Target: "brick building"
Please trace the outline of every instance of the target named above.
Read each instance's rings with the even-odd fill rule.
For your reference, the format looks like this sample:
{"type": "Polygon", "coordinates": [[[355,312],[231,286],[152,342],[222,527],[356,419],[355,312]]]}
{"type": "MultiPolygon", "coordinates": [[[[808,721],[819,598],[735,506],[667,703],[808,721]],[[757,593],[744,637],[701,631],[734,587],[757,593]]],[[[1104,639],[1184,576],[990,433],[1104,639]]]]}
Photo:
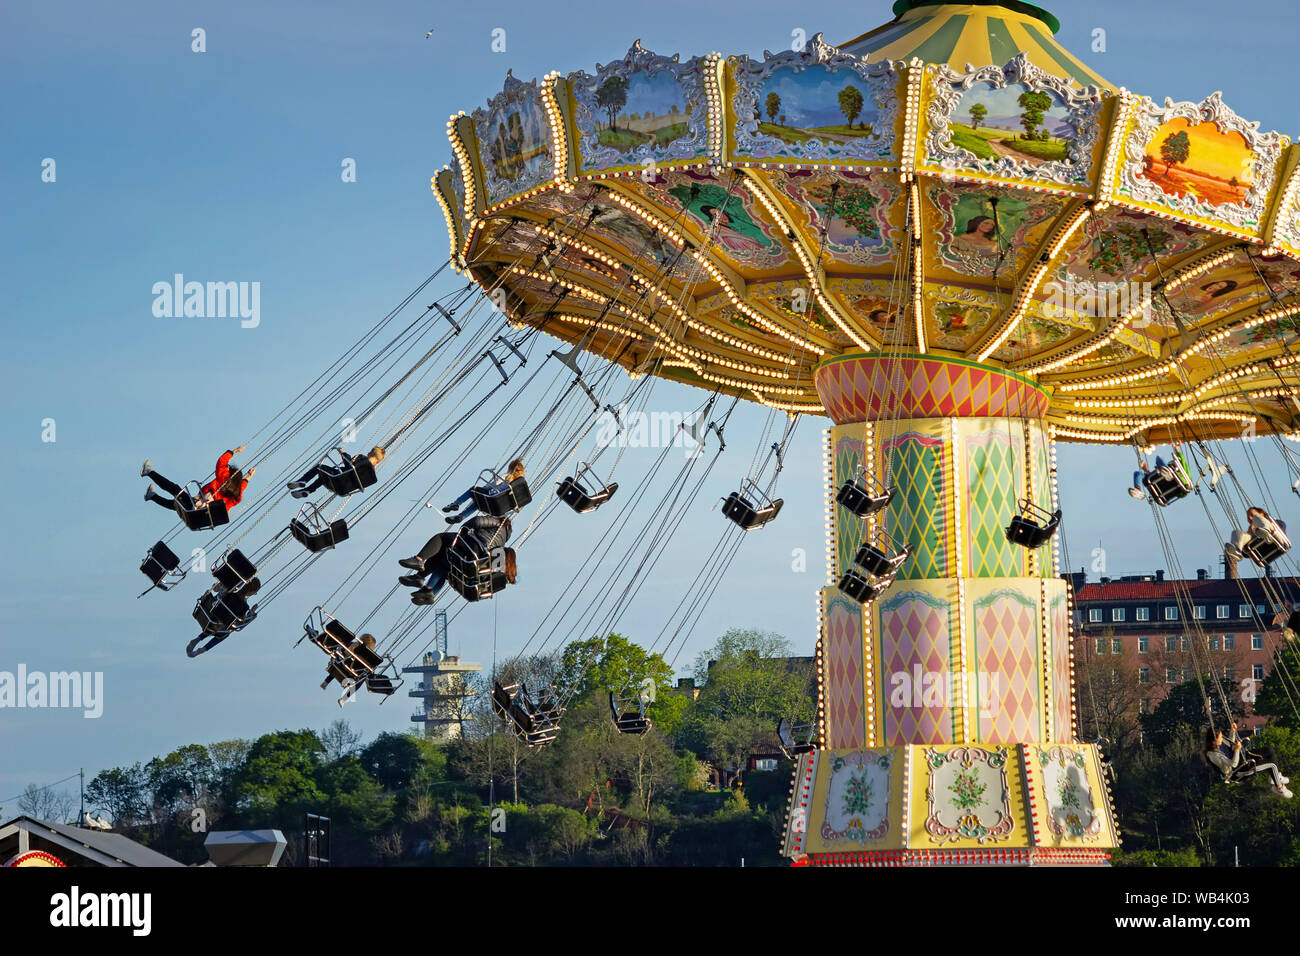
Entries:
{"type": "MultiPolygon", "coordinates": [[[[1164,572],[1100,579],[1099,583],[1088,583],[1083,572],[1067,575],[1074,588],[1077,629],[1074,652],[1076,663],[1103,668],[1108,661],[1135,670],[1140,688],[1139,713],[1150,713],[1174,686],[1197,678],[1197,662],[1204,677],[1211,665],[1225,692],[1231,695],[1234,705],[1253,715],[1254,692],[1271,668],[1276,648],[1284,641],[1271,594],[1296,594],[1300,578],[1272,579],[1268,584],[1257,578],[1213,578],[1204,570],[1198,570],[1196,580],[1166,581],[1164,572]],[[1194,639],[1206,641],[1208,653],[1192,655],[1194,639]]],[[[1252,717],[1246,724],[1257,725],[1262,719],[1252,717]]]]}

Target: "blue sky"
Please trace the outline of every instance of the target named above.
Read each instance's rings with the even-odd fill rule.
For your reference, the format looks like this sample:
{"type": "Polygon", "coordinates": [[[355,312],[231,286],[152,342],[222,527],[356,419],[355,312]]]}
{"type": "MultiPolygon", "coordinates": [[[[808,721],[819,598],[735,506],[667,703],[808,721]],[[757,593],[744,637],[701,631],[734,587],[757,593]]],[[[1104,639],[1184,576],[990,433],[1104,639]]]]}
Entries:
{"type": "MultiPolygon", "coordinates": [[[[309,3],[8,3],[0,15],[0,180],[4,347],[0,435],[8,452],[0,559],[0,670],[103,670],[105,709],[97,721],[68,710],[0,710],[0,801],[35,783],[150,758],[182,745],[300,726],[323,727],[341,712],[319,689],[320,655],[290,648],[305,613],[360,556],[341,551],[222,648],[195,662],[183,656],[197,584],[138,600],[140,554],[166,527],[160,510],[141,503],[140,461],[147,456],[178,480],[204,474],[220,449],[241,443],[350,342],[437,266],[447,251],[443,222],[427,183],[449,156],[443,127],[450,112],[478,107],[500,88],[508,67],[523,79],[619,59],[635,39],[661,54],[760,53],[786,47],[795,28],[843,41],[889,19],[887,2],[717,5],[671,0],[644,8],[576,0],[562,6],[309,3]],[[151,287],[179,272],[195,280],[261,282],[261,324],[245,330],[233,319],[156,319],[151,287]],[[358,181],[342,183],[339,164],[354,158],[358,181]],[[493,29],[506,30],[506,53],[490,52],[493,29]],[[206,30],[207,53],[190,51],[195,27],[206,30]],[[41,182],[41,162],[57,162],[57,182],[41,182]],[[56,420],[56,442],[40,441],[45,418],[56,420]]],[[[1199,99],[1218,88],[1239,113],[1294,136],[1298,124],[1288,86],[1275,80],[1290,63],[1296,13],[1284,0],[1260,0],[1249,18],[1224,18],[1220,2],[1135,3],[1108,1],[1059,7],[1061,41],[1113,82],[1160,97],[1199,99]],[[1108,53],[1089,53],[1093,30],[1106,29],[1108,53]]],[[[785,634],[799,653],[812,653],[823,544],[819,422],[806,422],[792,448],[781,488],[788,503],[778,522],[749,540],[679,660],[679,670],[730,626],[762,627],[785,634]],[[806,573],[790,570],[795,547],[810,555],[806,573]]],[[[1101,542],[1116,573],[1164,566],[1144,508],[1124,495],[1132,453],[1061,446],[1063,493],[1075,562],[1101,542]]],[[[575,521],[550,527],[545,560],[522,568],[529,581],[493,607],[473,607],[452,628],[452,648],[488,664],[494,623],[502,655],[521,644],[599,527],[575,521]]],[[[706,511],[678,537],[683,557],[664,562],[641,609],[620,628],[634,640],[651,641],[716,538],[721,516],[706,511]]],[[[747,406],[732,421],[736,456],[719,467],[703,494],[719,498],[745,472],[763,417],[747,406]]],[[[1170,511],[1186,567],[1211,566],[1218,548],[1198,510],[1170,511]]],[[[366,735],[407,727],[411,707],[403,696],[380,707],[368,699],[344,712],[366,735]]],[[[703,393],[665,385],[653,398],[659,409],[693,409],[703,393]]],[[[1282,468],[1260,445],[1278,500],[1285,495],[1282,468]]],[[[388,585],[378,581],[364,595],[374,601],[388,585]]],[[[649,461],[628,453],[631,475],[649,461]]]]}

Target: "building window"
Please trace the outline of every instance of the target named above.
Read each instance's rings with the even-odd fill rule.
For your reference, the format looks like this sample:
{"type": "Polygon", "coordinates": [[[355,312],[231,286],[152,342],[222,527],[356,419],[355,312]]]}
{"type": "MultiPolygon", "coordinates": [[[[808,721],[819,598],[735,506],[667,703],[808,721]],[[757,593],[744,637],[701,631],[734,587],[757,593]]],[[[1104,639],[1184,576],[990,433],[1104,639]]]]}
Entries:
{"type": "Polygon", "coordinates": [[[1235,650],[1235,635],[1229,634],[1225,634],[1223,637],[1223,649],[1226,651],[1231,651],[1235,650]]]}
{"type": "Polygon", "coordinates": [[[1150,667],[1144,666],[1139,668],[1138,675],[1139,683],[1144,684],[1150,684],[1150,667]]]}
{"type": "Polygon", "coordinates": [[[1194,605],[1194,619],[1199,620],[1205,619],[1206,615],[1206,606],[1202,605],[1194,605]]]}
{"type": "Polygon", "coordinates": [[[1264,677],[1264,665],[1260,663],[1252,665],[1252,677],[1256,680],[1262,680],[1264,677]]]}
{"type": "Polygon", "coordinates": [[[753,769],[757,771],[773,771],[777,769],[777,760],[773,758],[763,758],[754,760],[754,764],[753,769]]]}
{"type": "Polygon", "coordinates": [[[1217,634],[1208,636],[1209,646],[1209,650],[1216,651],[1220,649],[1220,638],[1217,634]]]}
{"type": "Polygon", "coordinates": [[[1138,639],[1138,653],[1146,653],[1149,651],[1150,637],[1148,636],[1140,636],[1138,639]]]}
{"type": "Polygon", "coordinates": [[[1250,605],[1246,604],[1240,604],[1238,610],[1238,617],[1245,619],[1249,619],[1252,613],[1252,609],[1250,605]]]}
{"type": "Polygon", "coordinates": [[[1150,713],[1150,698],[1141,698],[1139,702],[1139,714],[1145,715],[1150,713]]]}
{"type": "Polygon", "coordinates": [[[1146,606],[1135,608],[1135,620],[1142,622],[1149,621],[1150,617],[1150,609],[1146,606]]]}
{"type": "Polygon", "coordinates": [[[1164,620],[1178,620],[1178,606],[1165,606],[1164,611],[1164,620]]]}
{"type": "Polygon", "coordinates": [[[1123,650],[1122,643],[1122,639],[1118,637],[1113,637],[1111,640],[1111,654],[1122,654],[1123,650]]]}
{"type": "Polygon", "coordinates": [[[1170,685],[1179,683],[1179,672],[1177,668],[1173,667],[1168,667],[1166,670],[1166,683],[1170,685]]]}
{"type": "Polygon", "coordinates": [[[1225,666],[1224,671],[1224,677],[1227,682],[1235,683],[1235,666],[1230,664],[1225,666]]]}
{"type": "Polygon", "coordinates": [[[1251,634],[1251,649],[1255,651],[1263,650],[1263,634],[1251,634]]]}
{"type": "Polygon", "coordinates": [[[1216,605],[1216,617],[1219,619],[1227,619],[1230,615],[1230,605],[1224,604],[1216,605]]]}
{"type": "Polygon", "coordinates": [[[1125,622],[1125,609],[1121,607],[1112,608],[1112,622],[1125,622]]]}
{"type": "Polygon", "coordinates": [[[1105,654],[1107,650],[1107,639],[1104,637],[1099,637],[1095,639],[1096,654],[1105,654]]]}
{"type": "Polygon", "coordinates": [[[1188,637],[1184,635],[1181,638],[1180,642],[1182,651],[1186,652],[1190,651],[1190,642],[1188,637]]]}
{"type": "Polygon", "coordinates": [[[1101,608],[1089,608],[1089,623],[1100,623],[1103,619],[1102,615],[1103,613],[1101,608]]]}
{"type": "Polygon", "coordinates": [[[1178,645],[1178,640],[1177,636],[1167,636],[1165,639],[1165,651],[1171,653],[1177,651],[1178,645]]]}
{"type": "Polygon", "coordinates": [[[1255,613],[1261,616],[1265,614],[1266,610],[1265,605],[1261,604],[1255,604],[1255,613]]]}
{"type": "Polygon", "coordinates": [[[1194,678],[1193,668],[1189,666],[1185,666],[1182,670],[1182,678],[1183,682],[1189,682],[1194,678]]]}

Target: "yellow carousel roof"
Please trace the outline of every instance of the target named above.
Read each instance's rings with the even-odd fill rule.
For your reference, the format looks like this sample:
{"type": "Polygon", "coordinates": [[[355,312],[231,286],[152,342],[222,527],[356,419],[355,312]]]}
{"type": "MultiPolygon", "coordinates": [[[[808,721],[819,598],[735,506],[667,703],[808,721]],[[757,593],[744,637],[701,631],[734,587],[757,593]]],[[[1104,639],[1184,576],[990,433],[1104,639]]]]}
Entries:
{"type": "Polygon", "coordinates": [[[967,64],[1006,63],[1023,51],[1037,68],[1084,86],[1093,85],[1112,90],[1113,86],[1055,41],[1053,34],[1059,29],[1059,22],[1050,13],[1030,3],[998,2],[943,3],[936,0],[900,0],[894,6],[896,19],[840,46],[843,51],[872,60],[910,60],[915,57],[927,63],[944,63],[961,69],[967,64]]]}
{"type": "Polygon", "coordinates": [[[635,44],[619,59],[582,71],[525,82],[512,77],[488,104],[447,123],[455,160],[435,178],[457,266],[485,288],[503,291],[510,316],[634,369],[798,412],[824,413],[813,378],[818,367],[853,352],[922,355],[1010,370],[1051,396],[1048,415],[1062,438],[1083,441],[1161,440],[1189,425],[1235,435],[1247,424],[1300,435],[1300,410],[1290,396],[1300,380],[1300,148],[1236,114],[1216,93],[1200,102],[1156,100],[1113,87],[1055,43],[1053,17],[1030,3],[933,3],[899,0],[896,20],[838,48],[815,36],[800,49],[745,55],[664,56],[635,44]]]}

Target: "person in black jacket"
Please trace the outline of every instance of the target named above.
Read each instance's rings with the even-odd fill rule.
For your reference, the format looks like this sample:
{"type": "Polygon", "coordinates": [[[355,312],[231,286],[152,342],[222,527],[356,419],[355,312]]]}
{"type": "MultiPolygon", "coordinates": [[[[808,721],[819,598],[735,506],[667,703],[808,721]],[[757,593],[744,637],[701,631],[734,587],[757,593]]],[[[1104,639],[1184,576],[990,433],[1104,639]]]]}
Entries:
{"type": "MultiPolygon", "coordinates": [[[[476,515],[464,524],[460,532],[445,532],[432,536],[415,556],[400,560],[399,565],[414,572],[399,578],[399,583],[417,589],[416,596],[422,599],[419,603],[429,603],[446,582],[450,571],[448,555],[452,546],[460,535],[472,535],[483,550],[489,552],[506,544],[512,533],[510,518],[485,515],[476,515]]],[[[513,549],[506,549],[507,567],[506,578],[508,583],[513,583],[514,577],[509,568],[513,557],[513,549]]]]}

